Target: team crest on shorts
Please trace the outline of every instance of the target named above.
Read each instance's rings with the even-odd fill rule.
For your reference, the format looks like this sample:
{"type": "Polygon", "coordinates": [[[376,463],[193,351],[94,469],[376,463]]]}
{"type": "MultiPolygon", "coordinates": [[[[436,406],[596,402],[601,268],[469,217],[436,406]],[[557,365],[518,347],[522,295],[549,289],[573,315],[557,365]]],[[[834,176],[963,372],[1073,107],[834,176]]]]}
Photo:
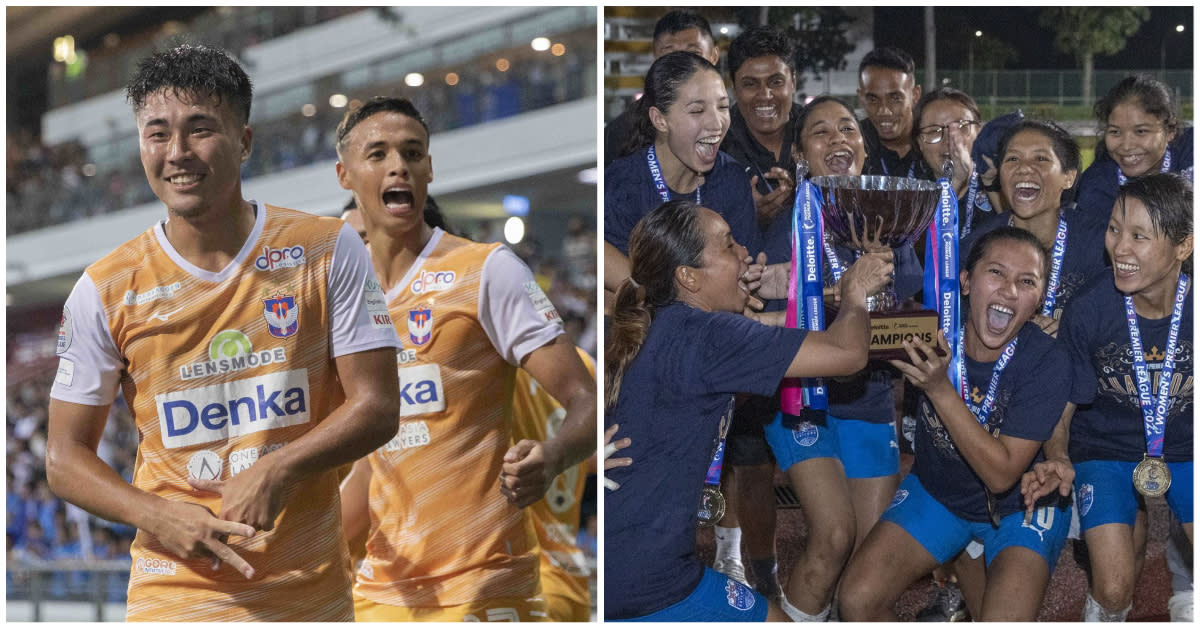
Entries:
{"type": "Polygon", "coordinates": [[[755,599],[753,591],[748,587],[732,579],[728,579],[725,587],[728,604],[735,609],[741,611],[749,611],[755,604],[755,599]]]}
{"type": "Polygon", "coordinates": [[[792,429],[794,441],[801,446],[807,447],[813,445],[818,441],[819,435],[818,428],[812,423],[807,421],[800,424],[795,428],[792,429]]]}
{"type": "Polygon", "coordinates": [[[909,496],[909,491],[904,489],[898,489],[894,495],[892,500],[887,509],[890,509],[895,507],[902,503],[909,496]]]}
{"type": "Polygon", "coordinates": [[[409,311],[407,325],[408,323],[409,335],[412,344],[420,346],[425,344],[431,339],[432,325],[432,308],[425,306],[418,306],[418,308],[409,311]]]}
{"type": "Polygon", "coordinates": [[[1086,516],[1093,504],[1094,498],[1094,486],[1086,483],[1081,485],[1077,494],[1077,502],[1080,516],[1086,516]]]}
{"type": "Polygon", "coordinates": [[[263,300],[264,306],[263,315],[268,325],[268,330],[271,335],[277,338],[286,338],[295,334],[298,330],[298,316],[299,312],[295,296],[278,294],[274,296],[263,300]]]}

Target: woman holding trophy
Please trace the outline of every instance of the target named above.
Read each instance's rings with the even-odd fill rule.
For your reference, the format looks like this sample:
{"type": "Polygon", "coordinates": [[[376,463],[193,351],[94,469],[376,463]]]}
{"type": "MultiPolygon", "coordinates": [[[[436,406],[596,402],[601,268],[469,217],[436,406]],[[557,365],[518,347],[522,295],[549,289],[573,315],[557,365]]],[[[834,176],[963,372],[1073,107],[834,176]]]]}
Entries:
{"type": "MultiPolygon", "coordinates": [[[[750,588],[703,565],[697,558],[695,528],[705,486],[705,474],[728,429],[736,393],[771,394],[783,378],[854,374],[865,365],[869,332],[865,298],[887,282],[893,266],[884,254],[867,254],[847,270],[840,285],[842,310],[827,331],[807,331],[764,325],[741,315],[749,297],[739,280],[747,270],[746,249],[736,242],[727,223],[715,212],[685,199],[663,203],[636,224],[630,239],[631,274],[618,291],[605,356],[605,420],[632,443],[623,451],[635,463],[606,473],[621,489],[606,494],[605,613],[608,620],[671,621],[787,621],[780,609],[750,588]]],[[[767,298],[783,296],[764,286],[767,298]]]]}
{"type": "MultiPolygon", "coordinates": [[[[847,378],[828,381],[828,412],[823,416],[789,417],[780,412],[766,428],[766,436],[781,470],[787,475],[805,515],[808,533],[805,549],[794,565],[780,604],[795,621],[822,621],[828,617],[834,592],[847,560],[886,507],[899,483],[899,459],[894,418],[893,369],[877,361],[847,378]]],[[[796,163],[806,162],[810,176],[859,176],[866,158],[862,135],[852,110],[833,96],[821,96],[810,102],[797,122],[796,163]]],[[[910,244],[893,249],[867,240],[867,248],[895,259],[896,291],[900,297],[910,297],[921,288],[922,274],[920,263],[910,244]]],[[[824,242],[824,284],[831,287],[853,261],[855,252],[842,243],[824,242]]],[[[836,298],[837,288],[825,288],[836,298]]]]}
{"type": "Polygon", "coordinates": [[[956,355],[940,330],[935,348],[919,339],[904,344],[909,361],[891,361],[920,392],[914,464],[888,508],[849,563],[838,598],[843,621],[897,620],[892,607],[903,591],[914,581],[957,556],[973,539],[982,544],[987,568],[983,599],[971,615],[978,620],[1032,621],[1036,617],[1053,566],[1065,540],[1069,521],[1068,510],[1052,497],[1029,518],[1018,487],[1022,474],[1031,467],[1067,404],[1067,354],[1030,319],[1041,309],[1050,258],[1037,237],[1020,228],[1000,227],[979,238],[970,251],[960,277],[965,307],[956,355]]]}
{"type": "Polygon", "coordinates": [[[1113,264],[1111,279],[1095,282],[1073,300],[1064,317],[1060,338],[1071,359],[1070,405],[1045,450],[1047,460],[1025,475],[1023,489],[1028,503],[1056,491],[1065,496],[1074,488],[1083,537],[1089,549],[1092,579],[1083,614],[1086,621],[1123,621],[1130,610],[1137,575],[1141,572],[1147,533],[1146,496],[1164,495],[1171,511],[1183,525],[1189,544],[1193,539],[1193,303],[1190,280],[1193,245],[1193,192],[1189,181],[1174,173],[1153,173],[1127,182],[1113,206],[1104,244],[1113,264]]]}
{"type": "Polygon", "coordinates": [[[975,240],[990,231],[1005,226],[1016,226],[1032,232],[1052,257],[1043,307],[1034,316],[1034,321],[1051,335],[1056,335],[1064,307],[1081,288],[1095,277],[1107,270],[1103,252],[1104,225],[1068,203],[1080,167],[1080,150],[1069,132],[1052,122],[1026,119],[1012,126],[1001,139],[999,173],[1000,186],[1009,211],[988,217],[962,241],[962,250],[969,250],[975,240]]]}

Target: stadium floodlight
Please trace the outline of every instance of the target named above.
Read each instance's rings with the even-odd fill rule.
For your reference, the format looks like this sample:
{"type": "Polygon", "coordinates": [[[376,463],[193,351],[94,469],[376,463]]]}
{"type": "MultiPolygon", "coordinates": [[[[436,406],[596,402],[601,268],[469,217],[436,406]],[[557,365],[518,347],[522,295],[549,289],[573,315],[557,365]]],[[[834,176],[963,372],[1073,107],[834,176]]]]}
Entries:
{"type": "Polygon", "coordinates": [[[525,234],[525,225],[523,219],[517,216],[513,216],[508,218],[504,226],[504,236],[506,240],[510,245],[514,245],[522,241],[525,234]]]}

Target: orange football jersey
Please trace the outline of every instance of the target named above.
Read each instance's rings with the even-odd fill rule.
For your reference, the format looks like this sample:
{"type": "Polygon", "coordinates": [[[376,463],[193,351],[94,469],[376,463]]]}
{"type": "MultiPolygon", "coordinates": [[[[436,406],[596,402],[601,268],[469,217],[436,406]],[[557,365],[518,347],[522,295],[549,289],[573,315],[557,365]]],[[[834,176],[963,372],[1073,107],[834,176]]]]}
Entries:
{"type": "MultiPolygon", "coordinates": [[[[120,386],[137,425],[140,440],[132,484],[164,499],[197,503],[219,513],[221,497],[191,489],[187,477],[227,480],[316,426],[344,399],[330,356],[398,344],[382,304],[382,292],[357,237],[337,220],[259,204],[254,230],[242,251],[226,269],[216,274],[193,267],[170,247],[160,224],[125,244],[87,269],[64,313],[65,338],[60,333],[60,369],[52,395],[58,398],[97,406],[110,402],[112,392],[86,382],[111,376],[89,374],[86,334],[107,333],[121,361],[120,386]],[[376,301],[357,308],[363,334],[335,334],[334,300],[376,301]],[[357,245],[357,285],[339,285],[334,250],[357,245]],[[96,308],[87,307],[88,299],[98,296],[96,308]]],[[[133,544],[127,611],[128,621],[329,621],[353,619],[351,588],[344,566],[347,556],[341,529],[336,469],[308,477],[294,488],[272,531],[260,531],[251,539],[232,537],[228,544],[257,571],[250,582],[228,564],[213,572],[209,559],[181,559],[167,551],[152,535],[139,531],[133,544]]]]}
{"type": "Polygon", "coordinates": [[[449,607],[483,599],[529,597],[539,592],[537,542],[528,513],[509,504],[499,490],[499,471],[511,439],[512,387],[517,366],[528,353],[562,334],[557,313],[520,260],[503,245],[475,243],[437,230],[406,276],[387,292],[388,306],[404,346],[398,354],[401,405],[397,436],[368,457],[373,471],[369,491],[370,528],[366,557],[356,574],[355,593],[377,603],[400,607],[449,607]]]}

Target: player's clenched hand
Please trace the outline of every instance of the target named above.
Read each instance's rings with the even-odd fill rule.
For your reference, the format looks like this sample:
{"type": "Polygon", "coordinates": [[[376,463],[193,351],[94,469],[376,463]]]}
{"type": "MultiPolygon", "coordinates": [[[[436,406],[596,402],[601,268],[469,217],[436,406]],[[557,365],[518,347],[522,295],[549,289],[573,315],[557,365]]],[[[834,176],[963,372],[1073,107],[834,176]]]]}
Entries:
{"type": "Polygon", "coordinates": [[[270,456],[265,456],[249,467],[228,480],[224,481],[189,478],[187,482],[197,489],[222,495],[220,518],[247,524],[258,530],[272,530],[277,516],[285,505],[286,483],[280,478],[270,456]]]}
{"type": "Polygon", "coordinates": [[[559,467],[560,454],[552,441],[539,441],[526,439],[519,442],[508,450],[504,457],[500,477],[500,491],[512,504],[520,508],[526,507],[540,500],[548,489],[552,481],[562,471],[559,467]]]}
{"type": "Polygon", "coordinates": [[[229,536],[253,537],[255,531],[251,526],[218,518],[208,509],[200,505],[186,502],[165,501],[153,530],[148,529],[169,552],[181,558],[212,558],[214,571],[221,562],[228,563],[249,579],[255,575],[255,570],[226,544],[229,536]]]}

